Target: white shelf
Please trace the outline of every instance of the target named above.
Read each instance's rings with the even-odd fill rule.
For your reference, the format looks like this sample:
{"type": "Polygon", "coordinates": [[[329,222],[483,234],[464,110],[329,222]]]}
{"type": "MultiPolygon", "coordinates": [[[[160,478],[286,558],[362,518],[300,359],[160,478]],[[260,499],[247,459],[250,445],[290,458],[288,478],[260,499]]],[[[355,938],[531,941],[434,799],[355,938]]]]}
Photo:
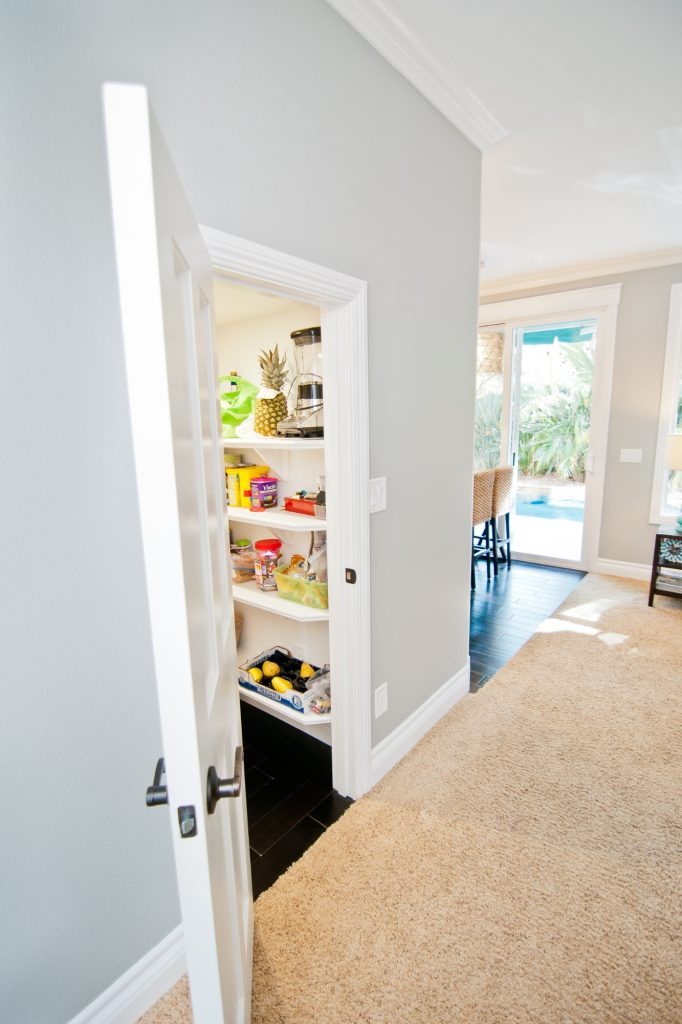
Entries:
{"type": "Polygon", "coordinates": [[[271,715],[292,725],[300,730],[315,736],[327,744],[331,744],[331,713],[323,715],[318,715],[313,712],[298,712],[284,704],[270,699],[258,693],[239,686],[240,699],[247,703],[259,708],[271,715]]]}
{"type": "Polygon", "coordinates": [[[329,620],[329,610],[311,608],[305,605],[283,598],[275,591],[262,591],[252,582],[246,583],[233,583],[232,588],[234,601],[253,607],[287,618],[302,622],[316,622],[329,620]]]}
{"type": "Polygon", "coordinates": [[[293,450],[302,451],[323,451],[325,446],[324,438],[319,438],[310,439],[261,436],[263,437],[236,438],[223,439],[223,449],[267,449],[289,451],[293,450]]]}
{"type": "Polygon", "coordinates": [[[227,516],[229,522],[237,522],[286,531],[304,532],[317,531],[325,531],[327,527],[326,520],[316,517],[287,511],[281,508],[259,512],[253,512],[248,508],[233,506],[227,506],[227,516]]]}

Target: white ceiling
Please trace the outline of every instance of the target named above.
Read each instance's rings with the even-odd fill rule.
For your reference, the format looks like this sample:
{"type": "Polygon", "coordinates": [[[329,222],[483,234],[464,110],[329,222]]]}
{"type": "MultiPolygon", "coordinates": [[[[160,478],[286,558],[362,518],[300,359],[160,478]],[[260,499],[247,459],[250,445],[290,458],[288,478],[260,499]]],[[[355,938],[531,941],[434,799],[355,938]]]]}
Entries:
{"type": "Polygon", "coordinates": [[[521,276],[548,276],[565,268],[624,260],[632,266],[682,261],[682,0],[483,0],[328,0],[361,33],[483,151],[482,230],[482,286],[521,276]]]}
{"type": "Polygon", "coordinates": [[[250,288],[233,284],[219,277],[215,277],[213,281],[214,313],[215,323],[219,326],[295,311],[307,311],[312,307],[250,288]]]}

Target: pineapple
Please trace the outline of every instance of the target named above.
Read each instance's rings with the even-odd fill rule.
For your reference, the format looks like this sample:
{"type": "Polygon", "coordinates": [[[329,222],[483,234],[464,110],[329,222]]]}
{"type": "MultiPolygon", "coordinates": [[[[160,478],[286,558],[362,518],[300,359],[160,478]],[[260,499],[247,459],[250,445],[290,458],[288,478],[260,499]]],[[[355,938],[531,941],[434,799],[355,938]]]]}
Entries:
{"type": "Polygon", "coordinates": [[[258,360],[262,371],[262,386],[255,403],[254,429],[257,433],[267,436],[275,436],[277,432],[277,423],[286,418],[288,410],[286,398],[281,389],[285,383],[288,375],[285,356],[280,360],[277,344],[274,349],[269,351],[262,350],[258,360]]]}

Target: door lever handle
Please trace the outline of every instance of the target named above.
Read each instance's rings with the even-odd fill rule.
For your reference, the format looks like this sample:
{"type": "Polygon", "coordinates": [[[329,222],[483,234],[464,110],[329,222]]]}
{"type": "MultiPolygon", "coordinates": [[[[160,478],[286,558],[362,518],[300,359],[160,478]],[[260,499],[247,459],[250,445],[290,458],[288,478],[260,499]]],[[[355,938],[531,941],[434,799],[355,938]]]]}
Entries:
{"type": "Polygon", "coordinates": [[[241,791],[243,760],[243,749],[240,745],[235,751],[234,776],[228,779],[220,779],[214,766],[209,767],[207,775],[207,809],[209,814],[213,814],[220,798],[231,798],[239,796],[241,791]]]}
{"type": "Polygon", "coordinates": [[[153,784],[147,788],[146,795],[146,803],[148,807],[164,805],[168,803],[168,797],[167,786],[161,784],[162,777],[165,777],[165,760],[162,756],[157,762],[153,782],[153,784]]]}

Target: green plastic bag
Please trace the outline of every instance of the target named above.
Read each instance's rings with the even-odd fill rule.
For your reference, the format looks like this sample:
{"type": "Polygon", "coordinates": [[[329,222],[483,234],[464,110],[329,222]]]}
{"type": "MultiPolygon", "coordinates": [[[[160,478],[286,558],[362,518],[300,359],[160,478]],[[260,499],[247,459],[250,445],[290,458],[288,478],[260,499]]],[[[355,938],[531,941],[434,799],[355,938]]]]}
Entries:
{"type": "Polygon", "coordinates": [[[220,395],[223,438],[232,438],[236,436],[236,427],[249,417],[254,410],[255,400],[259,390],[258,386],[245,379],[235,375],[220,376],[221,385],[227,384],[227,388],[220,395]]]}

